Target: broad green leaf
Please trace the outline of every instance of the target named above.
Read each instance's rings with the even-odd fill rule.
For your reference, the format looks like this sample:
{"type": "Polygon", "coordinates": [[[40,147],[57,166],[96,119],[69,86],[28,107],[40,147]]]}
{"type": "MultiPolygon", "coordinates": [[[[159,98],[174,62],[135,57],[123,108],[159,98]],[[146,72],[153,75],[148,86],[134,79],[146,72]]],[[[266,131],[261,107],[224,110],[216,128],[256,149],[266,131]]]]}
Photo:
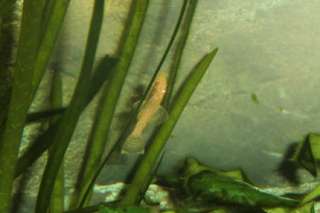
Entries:
{"type": "Polygon", "coordinates": [[[313,200],[314,200],[320,196],[320,185],[319,185],[312,190],[312,191],[305,195],[301,202],[303,204],[307,203],[313,200]]]}
{"type": "Polygon", "coordinates": [[[266,192],[261,189],[243,181],[238,180],[218,173],[208,169],[196,160],[194,159],[188,159],[184,174],[187,175],[185,179],[184,185],[185,189],[190,195],[195,197],[203,202],[208,203],[216,202],[217,203],[236,204],[244,206],[271,207],[282,206],[295,207],[300,203],[296,200],[284,197],[274,195],[266,192]]]}
{"type": "Polygon", "coordinates": [[[223,171],[219,172],[219,174],[227,176],[232,178],[236,180],[243,181],[248,183],[252,183],[251,182],[242,169],[234,169],[236,170],[223,171]]]}
{"type": "Polygon", "coordinates": [[[294,155],[292,159],[298,162],[301,166],[309,171],[313,176],[317,176],[318,171],[318,167],[317,163],[320,159],[320,135],[315,133],[310,133],[304,141],[299,144],[298,145],[295,151],[294,155]]]}

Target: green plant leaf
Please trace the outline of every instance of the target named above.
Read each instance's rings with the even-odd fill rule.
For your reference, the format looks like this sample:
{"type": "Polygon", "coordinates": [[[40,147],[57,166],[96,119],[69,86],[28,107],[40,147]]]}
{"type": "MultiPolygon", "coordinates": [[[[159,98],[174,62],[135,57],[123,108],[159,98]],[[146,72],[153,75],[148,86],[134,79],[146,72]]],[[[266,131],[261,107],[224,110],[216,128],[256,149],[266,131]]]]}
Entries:
{"type": "MultiPolygon", "coordinates": [[[[75,89],[70,105],[62,116],[60,125],[56,127],[56,131],[52,140],[54,144],[50,149],[50,153],[41,182],[37,199],[35,211],[37,213],[47,212],[50,201],[52,190],[53,192],[53,186],[65,153],[70,141],[79,118],[82,111],[81,109],[86,102],[88,95],[88,91],[89,87],[87,83],[91,76],[91,72],[93,67],[101,29],[104,11],[104,0],[95,0],[94,6],[85,51],[84,58],[82,63],[80,76],[75,89]]],[[[36,82],[39,79],[35,78],[36,82]]]]}
{"type": "MultiPolygon", "coordinates": [[[[88,184],[87,190],[91,189],[99,174],[104,166],[108,161],[111,157],[112,158],[115,154],[117,158],[120,151],[121,146],[124,141],[125,140],[129,130],[136,118],[139,111],[139,107],[141,106],[143,101],[141,101],[138,105],[135,110],[130,117],[125,129],[115,144],[99,166],[96,170],[94,175],[93,176],[90,181],[90,184],[88,184]]],[[[184,0],[184,2],[181,8],[179,17],[176,24],[175,28],[168,43],[168,44],[160,61],[156,68],[151,80],[150,81],[144,94],[142,99],[144,100],[146,98],[149,93],[156,78],[156,77],[160,70],[170,50],[178,32],[185,12],[187,3],[188,3],[188,0],[184,0]]]]}
{"type": "Polygon", "coordinates": [[[102,207],[99,211],[99,213],[150,213],[151,211],[149,209],[140,207],[136,207],[120,208],[114,208],[102,207]]]}
{"type": "MultiPolygon", "coordinates": [[[[104,83],[107,82],[110,77],[111,72],[112,68],[116,65],[117,59],[107,55],[101,59],[96,66],[92,76],[89,84],[89,88],[88,97],[86,102],[82,108],[83,109],[88,105],[99,91],[104,83]]],[[[28,114],[26,120],[26,124],[43,121],[57,115],[61,115],[65,111],[67,107],[59,107],[61,108],[56,108],[37,112],[33,112],[28,114]]]]}
{"type": "MultiPolygon", "coordinates": [[[[57,122],[51,126],[43,133],[38,136],[22,155],[18,160],[15,173],[15,177],[17,177],[21,174],[35,162],[52,144],[52,140],[56,130],[57,126],[62,125],[58,119],[57,122]]],[[[107,56],[100,60],[91,79],[91,82],[95,81],[96,79],[100,77],[100,80],[95,83],[90,83],[88,97],[84,105],[79,107],[81,113],[91,101],[102,86],[104,81],[108,81],[112,71],[117,59],[107,56]]],[[[66,106],[61,108],[51,110],[32,113],[31,112],[27,118],[27,121],[34,122],[49,118],[56,115],[61,114],[66,110],[66,106]]]]}
{"type": "Polygon", "coordinates": [[[302,204],[308,203],[320,197],[320,185],[319,185],[316,187],[310,192],[303,196],[302,200],[301,201],[302,204]]]}
{"type": "Polygon", "coordinates": [[[317,161],[319,161],[320,159],[320,135],[315,133],[310,133],[306,138],[304,141],[297,145],[295,152],[292,158],[292,160],[294,160],[302,167],[309,171],[313,176],[317,176],[318,170],[318,166],[317,161]]]}
{"type": "Polygon", "coordinates": [[[135,205],[141,200],[142,196],[141,192],[144,188],[145,183],[150,179],[150,175],[165,144],[173,130],[179,118],[193,93],[197,86],[200,82],[207,69],[217,53],[218,49],[215,49],[209,53],[210,54],[205,55],[195,67],[182,85],[172,104],[168,110],[169,114],[168,119],[163,123],[159,129],[155,134],[153,141],[148,148],[146,153],[143,158],[138,167],[122,201],[121,200],[121,205],[128,206],[135,205]]]}
{"type": "Polygon", "coordinates": [[[222,175],[217,172],[207,169],[201,163],[194,159],[188,159],[183,173],[185,174],[184,187],[185,191],[189,193],[192,196],[194,196],[202,202],[206,203],[210,203],[214,202],[218,203],[235,204],[244,206],[261,207],[272,206],[270,207],[279,206],[284,206],[295,207],[300,203],[296,200],[284,197],[277,196],[270,193],[265,192],[257,187],[240,180],[235,179],[224,174],[222,175]]]}
{"type": "MultiPolygon", "coordinates": [[[[33,98],[36,91],[44,73],[54,47],[55,43],[63,22],[70,0],[49,0],[52,4],[50,7],[51,13],[46,15],[47,19],[47,23],[45,27],[43,23],[41,24],[43,32],[42,39],[37,39],[41,41],[40,47],[36,49],[38,52],[37,56],[33,65],[33,74],[32,79],[33,95],[31,99],[33,98]]],[[[36,143],[31,144],[35,146],[37,152],[26,152],[27,155],[22,156],[18,161],[15,172],[15,177],[16,177],[36,160],[48,146],[42,141],[52,140],[54,133],[50,132],[45,135],[41,135],[41,139],[46,139],[36,143]]],[[[34,20],[43,19],[39,18],[35,18],[30,9],[30,14],[34,20]]],[[[39,5],[39,1],[36,1],[36,6],[33,7],[38,9],[39,5]]],[[[59,125],[52,125],[50,129],[53,130],[59,125]]],[[[35,149],[31,149],[31,151],[34,151],[35,149]]],[[[21,98],[19,101],[21,102],[21,98]]]]}
{"type": "Polygon", "coordinates": [[[201,163],[197,160],[194,158],[190,157],[186,159],[184,168],[185,176],[189,176],[195,173],[199,173],[199,172],[208,170],[209,171],[216,173],[220,175],[226,176],[232,178],[236,180],[244,181],[248,183],[252,183],[251,182],[243,171],[242,169],[239,169],[224,171],[212,168],[202,163],[201,163]]]}
{"type": "Polygon", "coordinates": [[[163,102],[166,107],[170,105],[171,99],[173,95],[173,91],[177,76],[179,68],[181,63],[184,50],[189,34],[190,31],[193,18],[198,2],[198,0],[185,0],[183,5],[184,7],[187,2],[187,7],[183,21],[181,25],[181,31],[179,36],[178,39],[173,57],[172,63],[170,65],[169,73],[168,78],[168,82],[167,91],[163,102]]]}
{"type": "MultiPolygon", "coordinates": [[[[49,212],[52,213],[59,213],[63,212],[64,208],[64,195],[65,197],[64,188],[64,168],[62,165],[59,170],[58,176],[54,184],[54,186],[53,195],[51,199],[50,208],[49,212]]],[[[55,108],[61,107],[63,102],[63,98],[62,81],[61,73],[59,71],[55,71],[52,75],[51,81],[50,102],[50,107],[55,108]]],[[[57,117],[52,117],[49,122],[50,124],[54,123],[57,119],[57,117]]],[[[50,151],[49,149],[49,153],[50,155],[50,151]]]]}
{"type": "Polygon", "coordinates": [[[41,111],[28,113],[25,124],[28,124],[36,122],[39,122],[47,120],[58,115],[62,115],[64,111],[65,113],[66,108],[64,107],[59,107],[61,108],[57,108],[41,111]]]}
{"type": "Polygon", "coordinates": [[[93,126],[87,146],[88,148],[85,155],[86,159],[79,176],[81,177],[79,181],[78,187],[75,191],[71,206],[74,207],[81,207],[86,203],[87,190],[90,185],[91,180],[94,175],[96,169],[99,165],[107,143],[111,126],[115,111],[121,92],[123,86],[137,45],[139,36],[143,25],[145,16],[148,6],[149,0],[140,0],[138,1],[133,1],[131,7],[126,30],[125,29],[122,45],[120,49],[120,54],[118,63],[116,65],[115,70],[111,75],[109,84],[104,87],[93,126]]]}
{"type": "MultiPolygon", "coordinates": [[[[36,53],[39,46],[39,41],[41,37],[41,17],[45,0],[25,0],[23,3],[23,8],[21,26],[17,51],[16,61],[13,70],[13,80],[9,107],[8,110],[4,129],[1,135],[0,142],[0,195],[0,212],[4,213],[9,212],[11,201],[14,176],[14,165],[16,165],[22,134],[27,113],[32,101],[32,82],[34,74],[33,66],[38,54],[36,53]]],[[[9,4],[9,1],[1,1],[0,3],[9,4]]]]}
{"type": "Polygon", "coordinates": [[[5,15],[6,15],[7,12],[10,11],[16,2],[16,0],[0,0],[0,18],[5,15]]]}
{"type": "Polygon", "coordinates": [[[264,211],[267,213],[313,213],[314,211],[314,203],[308,203],[308,204],[295,208],[283,208],[279,207],[275,208],[264,208],[264,211]]]}
{"type": "Polygon", "coordinates": [[[236,180],[243,181],[248,183],[252,183],[242,169],[236,169],[234,170],[222,171],[218,171],[218,174],[227,176],[232,178],[236,180]]]}

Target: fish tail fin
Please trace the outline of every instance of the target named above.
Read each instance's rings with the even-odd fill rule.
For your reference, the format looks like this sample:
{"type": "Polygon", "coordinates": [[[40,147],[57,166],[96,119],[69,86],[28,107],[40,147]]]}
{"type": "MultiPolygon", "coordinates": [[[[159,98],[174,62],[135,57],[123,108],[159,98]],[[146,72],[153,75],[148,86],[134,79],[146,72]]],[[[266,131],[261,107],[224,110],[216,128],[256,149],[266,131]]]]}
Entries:
{"type": "Polygon", "coordinates": [[[121,154],[144,154],[145,144],[145,140],[143,140],[143,138],[139,136],[129,136],[123,145],[121,149],[121,154]]]}

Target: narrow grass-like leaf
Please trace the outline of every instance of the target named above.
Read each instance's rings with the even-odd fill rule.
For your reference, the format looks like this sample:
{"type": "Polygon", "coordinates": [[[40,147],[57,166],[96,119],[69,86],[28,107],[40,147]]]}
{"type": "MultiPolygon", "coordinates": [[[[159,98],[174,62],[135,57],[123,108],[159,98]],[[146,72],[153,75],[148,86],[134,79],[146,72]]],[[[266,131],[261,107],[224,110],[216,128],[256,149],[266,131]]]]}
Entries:
{"type": "MultiPolygon", "coordinates": [[[[141,100],[140,104],[130,117],[127,125],[125,129],[111,150],[101,163],[96,169],[90,181],[86,187],[86,192],[84,193],[83,198],[82,197],[83,202],[88,199],[85,197],[87,197],[91,190],[90,190],[93,186],[99,174],[106,163],[107,163],[113,154],[114,155],[120,154],[119,153],[122,143],[125,139],[128,133],[129,129],[136,117],[138,113],[142,101],[141,100]]],[[[179,17],[176,24],[175,28],[170,39],[162,57],[154,73],[150,82],[149,83],[142,99],[145,99],[149,93],[155,80],[157,75],[161,68],[171,48],[178,32],[185,12],[188,1],[189,0],[184,0],[184,2],[181,8],[179,17]]]]}
{"type": "Polygon", "coordinates": [[[0,18],[5,15],[6,15],[7,12],[10,11],[16,2],[16,0],[0,0],[0,18]]]}
{"type": "Polygon", "coordinates": [[[105,82],[108,82],[111,76],[112,71],[117,63],[118,59],[113,57],[111,57],[108,55],[106,55],[99,61],[91,78],[90,83],[91,81],[88,93],[88,96],[86,104],[90,103],[91,101],[99,91],[101,89],[105,82]]]}
{"type": "MultiPolygon", "coordinates": [[[[107,80],[110,76],[110,71],[114,66],[116,63],[117,59],[107,55],[101,59],[98,63],[96,68],[90,81],[90,85],[88,97],[86,103],[85,103],[83,108],[85,108],[92,100],[98,92],[102,86],[107,80]]],[[[29,113],[26,120],[26,124],[32,123],[35,122],[39,122],[57,115],[62,115],[62,114],[66,109],[66,107],[58,107],[60,108],[55,108],[48,110],[41,111],[37,112],[29,113]]]]}
{"type": "Polygon", "coordinates": [[[70,0],[53,0],[50,11],[52,11],[46,21],[47,23],[45,27],[43,22],[41,30],[44,31],[42,39],[41,37],[41,42],[33,69],[34,69],[32,84],[33,88],[33,96],[38,87],[46,69],[48,63],[54,47],[59,33],[66,13],[70,0]]]}
{"type": "Polygon", "coordinates": [[[138,40],[148,6],[148,0],[134,0],[132,3],[124,38],[123,45],[120,50],[119,60],[112,75],[108,84],[104,89],[93,126],[92,131],[89,138],[88,147],[86,154],[86,159],[84,162],[83,168],[80,174],[81,179],[75,192],[73,200],[72,207],[78,207],[84,205],[85,200],[82,199],[87,190],[88,185],[90,185],[90,181],[94,174],[95,168],[99,166],[109,134],[111,124],[119,97],[131,62],[138,42],[138,40]]]}
{"type": "MultiPolygon", "coordinates": [[[[47,26],[46,24],[45,28],[42,22],[40,29],[43,33],[42,38],[37,40],[42,42],[37,50],[37,53],[35,61],[33,65],[32,92],[31,99],[33,98],[42,78],[54,47],[55,43],[63,22],[70,0],[52,0],[52,6],[50,15],[48,15],[47,26]]],[[[26,155],[22,156],[23,158],[19,158],[18,164],[15,169],[15,177],[19,175],[24,168],[27,168],[23,165],[31,165],[30,162],[32,163],[29,159],[31,158],[33,160],[37,159],[36,153],[28,153],[31,154],[26,156],[30,158],[24,158],[26,155]],[[21,160],[29,160],[22,162],[21,160]]],[[[44,135],[40,136],[44,139],[53,138],[54,133],[50,132],[50,134],[47,134],[45,138],[44,135]]],[[[38,20],[42,20],[42,17],[36,18],[34,16],[34,14],[30,14],[34,19],[38,20]]],[[[41,147],[45,147],[45,144],[41,144],[37,149],[37,151],[41,150],[41,147]]],[[[39,0],[37,5],[33,6],[39,8],[39,0]]],[[[56,127],[58,125],[52,125],[52,128],[56,127]]],[[[43,16],[43,12],[41,15],[43,16]]]]}
{"type": "Polygon", "coordinates": [[[34,123],[35,122],[40,122],[49,119],[58,115],[62,115],[64,111],[65,113],[66,107],[61,107],[57,108],[41,111],[36,112],[28,113],[26,120],[26,124],[34,123]]]}
{"type": "MultiPolygon", "coordinates": [[[[178,42],[176,49],[175,48],[174,58],[169,71],[167,86],[166,91],[163,102],[163,105],[167,108],[169,104],[169,101],[173,91],[173,86],[174,86],[177,73],[181,60],[183,51],[186,43],[192,21],[195,9],[197,4],[197,0],[184,0],[177,23],[176,25],[170,41],[158,66],[154,73],[154,75],[150,82],[147,90],[144,96],[144,100],[149,93],[149,91],[154,83],[156,77],[161,68],[174,41],[175,40],[180,28],[182,28],[177,42],[178,42]]],[[[149,180],[146,180],[142,192],[143,194],[147,189],[149,184],[152,180],[153,174],[149,175],[149,180]]],[[[139,111],[139,106],[136,112],[132,114],[136,117],[139,111]]],[[[161,156],[159,162],[157,163],[157,167],[159,166],[161,161],[161,156]]],[[[154,175],[157,169],[154,169],[154,175]]]]}
{"type": "Polygon", "coordinates": [[[169,116],[167,120],[162,124],[159,130],[156,134],[154,138],[152,143],[148,149],[137,169],[132,180],[130,185],[127,190],[123,199],[119,204],[125,206],[130,206],[136,204],[140,201],[142,196],[141,191],[143,188],[145,181],[149,179],[150,172],[151,172],[164,146],[175,126],[180,116],[188,102],[191,96],[205,73],[211,62],[214,58],[218,50],[219,49],[214,49],[214,50],[202,58],[200,62],[196,65],[180,89],[172,104],[169,109],[169,116]]]}
{"type": "Polygon", "coordinates": [[[36,213],[42,213],[47,211],[49,205],[54,183],[61,165],[66,150],[69,144],[76,125],[81,113],[81,107],[85,104],[87,97],[89,87],[87,79],[90,79],[93,65],[101,29],[104,9],[104,0],[95,0],[94,7],[86,47],[84,58],[79,79],[69,107],[63,115],[61,119],[61,122],[56,131],[53,137],[54,146],[51,147],[48,160],[40,186],[36,204],[36,213]]]}
{"type": "MultiPolygon", "coordinates": [[[[60,213],[64,211],[64,169],[62,165],[59,170],[58,176],[54,184],[53,196],[51,197],[50,213],[60,213]]],[[[51,89],[50,100],[51,104],[50,104],[52,108],[57,108],[61,107],[63,102],[62,81],[61,75],[59,71],[55,71],[52,76],[51,89]]],[[[51,125],[53,122],[54,124],[57,117],[53,117],[50,121],[51,125]]],[[[49,149],[49,153],[50,155],[50,151],[49,149]]]]}
{"type": "Polygon", "coordinates": [[[63,212],[66,213],[94,213],[92,212],[101,213],[150,213],[154,212],[150,209],[152,208],[140,207],[130,207],[126,208],[118,207],[120,208],[110,207],[106,204],[99,204],[97,205],[89,206],[89,207],[73,209],[68,211],[63,212]]]}
{"type": "MultiPolygon", "coordinates": [[[[156,68],[150,81],[145,91],[141,100],[145,100],[150,93],[153,85],[159,72],[169,53],[177,35],[179,31],[185,12],[187,5],[189,0],[184,0],[183,4],[181,8],[179,17],[176,24],[173,32],[165,50],[161,58],[159,63],[156,68]]],[[[127,124],[122,133],[109,154],[104,160],[104,164],[108,162],[107,161],[110,157],[115,155],[117,156],[121,152],[121,148],[127,137],[135,121],[144,101],[140,101],[138,105],[134,111],[131,114],[128,120],[127,124]]],[[[101,171],[97,170],[98,174],[101,171]]],[[[96,180],[91,180],[94,181],[96,180]]]]}
{"type": "Polygon", "coordinates": [[[19,148],[27,112],[32,100],[32,92],[33,66],[39,45],[41,21],[40,16],[43,10],[44,0],[24,0],[23,13],[16,63],[14,69],[13,82],[9,107],[5,128],[0,141],[0,200],[0,212],[6,213],[9,211],[11,202],[11,195],[14,177],[14,171],[17,160],[19,148]]]}
{"type": "Polygon", "coordinates": [[[304,196],[302,200],[301,201],[302,204],[305,204],[314,200],[320,197],[320,185],[317,186],[310,192],[305,195],[304,196]]]}
{"type": "Polygon", "coordinates": [[[4,129],[4,124],[7,114],[8,107],[10,98],[11,82],[13,63],[15,59],[14,50],[16,49],[17,37],[17,26],[15,23],[17,17],[15,13],[16,7],[12,6],[6,13],[6,14],[0,17],[0,136],[4,129]]]}
{"type": "Polygon", "coordinates": [[[164,106],[169,106],[173,91],[177,75],[177,72],[180,66],[183,53],[190,30],[194,14],[197,6],[198,0],[189,0],[189,1],[186,13],[182,23],[180,35],[178,38],[177,45],[174,54],[172,63],[170,67],[168,78],[168,85],[167,90],[164,101],[164,106]]]}
{"type": "MultiPolygon", "coordinates": [[[[19,159],[16,168],[15,178],[21,174],[35,162],[52,144],[52,140],[56,130],[56,127],[60,125],[60,121],[58,119],[57,122],[51,126],[45,132],[38,136],[36,140],[32,143],[22,155],[19,159]]],[[[79,107],[80,111],[83,111],[86,107],[91,101],[102,86],[104,82],[108,81],[114,66],[115,66],[117,59],[107,56],[98,62],[98,64],[94,73],[90,80],[89,87],[88,97],[84,105],[79,107]],[[95,83],[96,79],[100,77],[100,80],[95,83]]],[[[57,114],[62,114],[66,109],[66,107],[48,111],[32,113],[26,118],[31,120],[28,121],[38,121],[38,119],[44,119],[53,116],[57,114]]]]}

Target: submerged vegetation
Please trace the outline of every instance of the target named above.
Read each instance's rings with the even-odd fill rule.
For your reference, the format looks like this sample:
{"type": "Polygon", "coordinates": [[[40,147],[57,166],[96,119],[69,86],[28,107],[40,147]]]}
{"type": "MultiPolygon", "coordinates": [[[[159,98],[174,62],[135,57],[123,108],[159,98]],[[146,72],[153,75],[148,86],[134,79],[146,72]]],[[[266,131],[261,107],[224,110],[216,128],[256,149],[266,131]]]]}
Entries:
{"type": "MultiPolygon", "coordinates": [[[[48,67],[70,0],[22,0],[22,14],[17,25],[18,16],[15,14],[17,2],[9,0],[0,0],[0,142],[0,213],[11,213],[15,179],[26,173],[28,168],[48,150],[48,156],[37,197],[35,208],[35,213],[84,212],[116,213],[125,212],[131,213],[154,212],[209,212],[213,213],[242,212],[259,212],[276,213],[297,212],[301,213],[314,212],[315,199],[320,195],[319,186],[307,194],[291,195],[276,195],[254,185],[241,170],[222,171],[211,168],[192,158],[188,158],[180,173],[175,176],[157,177],[156,172],[163,156],[165,145],[192,95],[201,81],[218,52],[217,48],[210,51],[194,66],[176,92],[172,89],[176,86],[176,77],[181,68],[182,58],[197,6],[198,0],[184,0],[174,30],[166,48],[138,105],[129,116],[126,127],[114,143],[109,140],[112,123],[131,63],[136,50],[149,6],[149,0],[133,0],[119,47],[119,54],[113,57],[106,55],[96,62],[96,52],[100,36],[105,10],[105,0],[95,0],[80,75],[70,103],[65,107],[62,102],[63,92],[61,70],[56,70],[51,74],[50,99],[46,110],[30,113],[29,111],[40,83],[48,67]],[[92,205],[90,202],[95,182],[102,169],[109,162],[110,157],[121,151],[143,151],[142,157],[136,161],[136,169],[120,197],[115,202],[92,205]],[[69,206],[65,206],[65,192],[64,165],[65,154],[81,114],[99,91],[100,99],[86,148],[84,158],[69,206]],[[168,189],[174,198],[171,209],[156,209],[146,201],[145,196],[151,183],[157,183],[168,189]],[[21,141],[25,126],[32,122],[42,123],[45,127],[20,155],[21,141]],[[138,140],[156,112],[164,106],[168,114],[163,122],[157,126],[143,143],[138,140]],[[166,72],[162,68],[164,63],[168,58],[172,50],[171,64],[166,72]],[[114,144],[110,150],[105,151],[108,144],[114,144]],[[136,143],[141,143],[137,150],[136,143]],[[18,43],[15,37],[18,33],[18,43]]],[[[310,134],[303,143],[297,144],[292,155],[288,160],[295,168],[302,167],[308,170],[312,175],[317,176],[318,170],[320,135],[310,134]]],[[[251,100],[258,102],[254,93],[251,100]]]]}

